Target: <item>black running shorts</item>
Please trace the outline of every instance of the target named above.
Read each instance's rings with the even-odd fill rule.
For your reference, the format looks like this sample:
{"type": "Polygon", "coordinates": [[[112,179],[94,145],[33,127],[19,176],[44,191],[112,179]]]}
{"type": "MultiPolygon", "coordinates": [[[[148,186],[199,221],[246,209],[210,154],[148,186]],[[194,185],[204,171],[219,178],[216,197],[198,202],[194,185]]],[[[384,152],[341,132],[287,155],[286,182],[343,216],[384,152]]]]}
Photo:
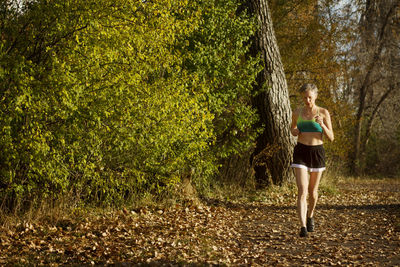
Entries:
{"type": "Polygon", "coordinates": [[[293,160],[291,167],[296,168],[300,168],[305,169],[310,172],[321,172],[325,170],[325,151],[322,145],[311,146],[302,144],[298,142],[294,149],[293,160]]]}

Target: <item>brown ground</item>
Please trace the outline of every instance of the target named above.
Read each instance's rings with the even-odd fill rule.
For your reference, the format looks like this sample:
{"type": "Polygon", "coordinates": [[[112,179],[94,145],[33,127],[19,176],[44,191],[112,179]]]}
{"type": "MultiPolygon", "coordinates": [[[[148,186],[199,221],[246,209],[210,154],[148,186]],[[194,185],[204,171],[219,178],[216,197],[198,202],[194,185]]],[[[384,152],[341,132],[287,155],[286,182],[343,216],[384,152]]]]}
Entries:
{"type": "Polygon", "coordinates": [[[203,205],[175,206],[167,210],[148,210],[116,212],[101,216],[71,220],[59,221],[56,226],[26,224],[22,224],[14,229],[3,229],[0,233],[0,265],[72,265],[76,266],[86,264],[124,266],[208,266],[213,265],[246,266],[300,266],[317,265],[328,266],[332,265],[365,266],[400,266],[400,180],[350,180],[338,183],[339,195],[322,191],[315,216],[317,230],[307,238],[298,237],[299,226],[295,206],[295,198],[294,193],[277,195],[275,201],[250,202],[232,202],[210,201],[203,205]]]}

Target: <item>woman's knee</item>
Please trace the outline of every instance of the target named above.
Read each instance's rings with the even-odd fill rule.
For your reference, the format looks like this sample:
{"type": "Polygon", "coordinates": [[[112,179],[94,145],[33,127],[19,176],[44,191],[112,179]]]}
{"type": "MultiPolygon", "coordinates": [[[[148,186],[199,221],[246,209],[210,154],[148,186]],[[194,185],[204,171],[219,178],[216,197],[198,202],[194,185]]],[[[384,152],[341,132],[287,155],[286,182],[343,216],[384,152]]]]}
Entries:
{"type": "Polygon", "coordinates": [[[308,194],[308,191],[303,189],[299,189],[298,192],[298,198],[300,199],[304,199],[302,198],[306,199],[308,194]]]}
{"type": "Polygon", "coordinates": [[[314,200],[318,199],[318,191],[316,190],[311,190],[313,191],[309,192],[309,197],[314,200]]]}

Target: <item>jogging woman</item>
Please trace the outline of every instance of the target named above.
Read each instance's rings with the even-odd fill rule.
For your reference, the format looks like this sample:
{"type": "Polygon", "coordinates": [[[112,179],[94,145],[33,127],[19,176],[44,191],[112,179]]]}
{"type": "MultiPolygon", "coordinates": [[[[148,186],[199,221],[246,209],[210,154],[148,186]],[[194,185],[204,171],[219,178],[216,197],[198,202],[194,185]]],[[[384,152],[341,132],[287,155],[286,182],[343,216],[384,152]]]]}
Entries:
{"type": "Polygon", "coordinates": [[[293,112],[291,127],[291,132],[293,136],[297,136],[297,143],[294,149],[293,162],[291,165],[294,169],[298,190],[297,209],[301,225],[300,234],[301,237],[306,237],[308,232],[314,232],[314,213],[318,197],[318,188],[322,173],[325,169],[325,152],[323,146],[323,136],[327,137],[331,141],[335,140],[330,116],[329,111],[314,104],[318,94],[318,88],[313,84],[304,84],[299,90],[304,102],[304,106],[298,109],[293,112]],[[307,208],[307,195],[309,195],[309,202],[307,208]]]}

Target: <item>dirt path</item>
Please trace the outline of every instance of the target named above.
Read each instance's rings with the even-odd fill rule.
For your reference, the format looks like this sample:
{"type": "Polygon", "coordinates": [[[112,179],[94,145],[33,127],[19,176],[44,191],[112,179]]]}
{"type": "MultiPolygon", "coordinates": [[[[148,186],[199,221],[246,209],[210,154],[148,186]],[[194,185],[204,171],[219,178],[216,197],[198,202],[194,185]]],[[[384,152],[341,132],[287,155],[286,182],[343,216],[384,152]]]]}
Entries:
{"type": "Polygon", "coordinates": [[[314,264],[331,265],[387,266],[400,266],[400,231],[399,227],[400,211],[400,189],[399,184],[381,184],[377,182],[350,184],[344,183],[340,185],[341,196],[321,197],[315,218],[317,222],[316,232],[310,234],[309,239],[297,238],[298,226],[295,207],[289,206],[281,206],[273,207],[261,205],[258,209],[257,215],[253,215],[251,220],[244,221],[243,245],[249,247],[256,246],[260,256],[252,261],[257,264],[280,265],[310,265],[314,264]],[[273,218],[275,223],[271,225],[271,218],[273,218]]]}
{"type": "Polygon", "coordinates": [[[55,226],[25,224],[12,229],[2,229],[0,246],[0,265],[78,265],[85,264],[123,266],[211,266],[215,265],[242,266],[304,266],[313,265],[332,266],[336,265],[361,266],[400,266],[400,180],[359,181],[343,182],[338,185],[340,194],[326,194],[322,192],[315,217],[316,221],[316,231],[307,238],[298,238],[298,221],[294,204],[295,195],[280,195],[280,203],[253,202],[249,203],[237,203],[212,201],[206,205],[176,206],[167,210],[148,210],[117,212],[95,217],[61,221],[55,226]]]}

